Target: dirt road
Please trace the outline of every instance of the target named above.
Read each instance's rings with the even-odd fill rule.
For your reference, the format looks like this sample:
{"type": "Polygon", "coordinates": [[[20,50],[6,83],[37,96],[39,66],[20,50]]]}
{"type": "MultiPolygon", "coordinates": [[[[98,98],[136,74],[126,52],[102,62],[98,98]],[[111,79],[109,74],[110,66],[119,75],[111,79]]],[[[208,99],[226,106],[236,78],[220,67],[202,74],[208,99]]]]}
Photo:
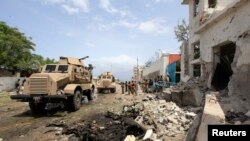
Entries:
{"type": "Polygon", "coordinates": [[[51,123],[60,121],[68,124],[73,123],[80,121],[86,120],[93,120],[100,121],[108,110],[111,111],[119,111],[125,105],[130,104],[137,100],[140,97],[135,97],[121,94],[119,88],[116,94],[95,94],[96,96],[95,100],[83,104],[80,110],[75,112],[68,112],[62,109],[58,109],[49,111],[46,115],[39,116],[35,116],[31,114],[29,108],[28,103],[16,102],[9,99],[10,93],[1,93],[0,96],[0,139],[14,141],[24,141],[35,140],[39,141],[50,140],[67,140],[67,137],[61,136],[57,136],[57,134],[53,127],[45,127],[51,123]]]}

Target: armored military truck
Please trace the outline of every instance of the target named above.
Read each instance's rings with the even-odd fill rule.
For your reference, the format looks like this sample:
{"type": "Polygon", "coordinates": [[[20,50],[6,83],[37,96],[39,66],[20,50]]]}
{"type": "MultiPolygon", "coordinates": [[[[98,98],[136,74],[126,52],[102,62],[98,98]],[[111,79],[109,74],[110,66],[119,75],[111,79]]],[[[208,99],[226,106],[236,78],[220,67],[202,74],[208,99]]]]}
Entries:
{"type": "Polygon", "coordinates": [[[111,72],[105,72],[100,75],[98,80],[96,84],[97,91],[98,93],[102,93],[106,90],[108,90],[112,93],[115,93],[116,91],[116,87],[115,78],[111,72]]]}
{"type": "Polygon", "coordinates": [[[46,64],[42,69],[41,73],[36,73],[31,75],[25,82],[23,92],[15,95],[11,96],[11,99],[23,102],[29,102],[30,110],[31,108],[32,113],[40,113],[44,111],[47,103],[63,103],[65,107],[70,110],[75,111],[79,109],[81,105],[81,102],[84,96],[88,98],[89,101],[93,99],[94,86],[92,83],[92,74],[93,66],[90,64],[86,67],[82,61],[83,60],[89,57],[87,56],[79,59],[78,58],[64,57],[60,57],[58,64],[46,64]]]}

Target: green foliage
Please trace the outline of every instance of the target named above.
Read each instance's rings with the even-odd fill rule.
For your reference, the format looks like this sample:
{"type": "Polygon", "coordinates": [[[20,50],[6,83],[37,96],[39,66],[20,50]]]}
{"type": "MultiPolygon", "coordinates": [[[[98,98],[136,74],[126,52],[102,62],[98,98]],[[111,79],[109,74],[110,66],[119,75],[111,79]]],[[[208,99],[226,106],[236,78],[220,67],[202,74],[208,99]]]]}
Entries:
{"type": "Polygon", "coordinates": [[[189,39],[189,26],[184,19],[183,19],[181,23],[178,23],[178,24],[174,29],[175,34],[177,39],[179,42],[184,41],[188,41],[189,39]]]}
{"type": "Polygon", "coordinates": [[[0,67],[6,69],[18,71],[26,71],[39,70],[41,65],[43,65],[47,63],[55,63],[55,61],[56,60],[47,58],[45,59],[40,55],[32,54],[32,51],[36,50],[35,49],[35,45],[31,40],[31,38],[26,37],[24,33],[22,33],[16,28],[8,26],[5,22],[0,21],[0,67]]]}
{"type": "Polygon", "coordinates": [[[1,67],[7,68],[10,69],[21,69],[25,68],[27,64],[24,62],[28,62],[32,56],[31,53],[32,49],[33,51],[34,49],[35,44],[30,41],[27,37],[16,28],[9,27],[6,23],[2,22],[0,22],[0,59],[1,57],[0,63],[1,67]]]}

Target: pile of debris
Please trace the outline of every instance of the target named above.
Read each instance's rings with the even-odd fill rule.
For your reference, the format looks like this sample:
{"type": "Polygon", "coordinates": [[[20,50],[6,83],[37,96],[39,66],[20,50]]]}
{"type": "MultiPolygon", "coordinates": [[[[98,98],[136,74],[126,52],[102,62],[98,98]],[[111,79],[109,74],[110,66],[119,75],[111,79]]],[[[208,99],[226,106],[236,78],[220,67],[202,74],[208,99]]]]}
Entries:
{"type": "MultiPolygon", "coordinates": [[[[193,112],[189,112],[187,108],[183,109],[177,106],[175,103],[171,102],[167,102],[164,100],[159,100],[152,96],[147,96],[147,97],[143,99],[143,103],[138,103],[134,106],[132,108],[141,111],[139,115],[135,120],[136,122],[142,126],[147,129],[153,129],[153,134],[149,138],[152,140],[165,140],[169,139],[176,140],[175,137],[178,139],[179,137],[183,138],[181,139],[182,140],[188,130],[196,116],[197,115],[193,112]],[[142,108],[143,106],[143,110],[141,110],[142,108]],[[138,107],[137,109],[135,108],[138,107]]],[[[124,108],[124,112],[127,113],[126,109],[132,109],[125,106],[124,108]]]]}
{"type": "Polygon", "coordinates": [[[61,124],[55,125],[48,125],[50,126],[63,127],[62,134],[71,135],[70,140],[93,141],[121,141],[150,140],[158,141],[171,140],[183,140],[192,123],[196,116],[195,112],[189,112],[187,108],[183,108],[178,107],[175,103],[171,102],[167,102],[163,100],[156,99],[156,97],[151,95],[147,95],[141,102],[137,102],[131,105],[124,106],[122,112],[116,113],[108,111],[105,115],[105,124],[101,124],[95,121],[87,122],[81,122],[76,124],[70,125],[61,124]]]}
{"type": "Polygon", "coordinates": [[[227,122],[231,124],[235,124],[238,125],[243,123],[249,120],[250,118],[250,112],[246,113],[240,112],[235,112],[232,110],[233,111],[228,111],[226,114],[226,118],[227,122]]]}
{"type": "Polygon", "coordinates": [[[188,81],[182,82],[182,81],[175,86],[174,85],[173,89],[178,90],[189,90],[196,87],[196,86],[200,84],[200,86],[202,86],[199,78],[194,78],[190,79],[190,78],[186,80],[188,81]]]}

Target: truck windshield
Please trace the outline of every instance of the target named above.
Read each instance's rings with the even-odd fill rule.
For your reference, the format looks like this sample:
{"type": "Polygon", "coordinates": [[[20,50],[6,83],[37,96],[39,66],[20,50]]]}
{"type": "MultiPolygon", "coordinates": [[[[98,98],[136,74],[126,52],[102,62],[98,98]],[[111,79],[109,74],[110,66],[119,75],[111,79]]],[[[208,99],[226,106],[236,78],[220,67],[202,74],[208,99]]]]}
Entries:
{"type": "Polygon", "coordinates": [[[111,79],[111,76],[107,76],[107,79],[111,79]]]}
{"type": "Polygon", "coordinates": [[[68,70],[68,65],[59,65],[58,70],[58,71],[63,72],[67,72],[68,70]]]}
{"type": "Polygon", "coordinates": [[[51,72],[55,71],[56,67],[56,65],[47,65],[45,69],[46,72],[51,72]]]}

